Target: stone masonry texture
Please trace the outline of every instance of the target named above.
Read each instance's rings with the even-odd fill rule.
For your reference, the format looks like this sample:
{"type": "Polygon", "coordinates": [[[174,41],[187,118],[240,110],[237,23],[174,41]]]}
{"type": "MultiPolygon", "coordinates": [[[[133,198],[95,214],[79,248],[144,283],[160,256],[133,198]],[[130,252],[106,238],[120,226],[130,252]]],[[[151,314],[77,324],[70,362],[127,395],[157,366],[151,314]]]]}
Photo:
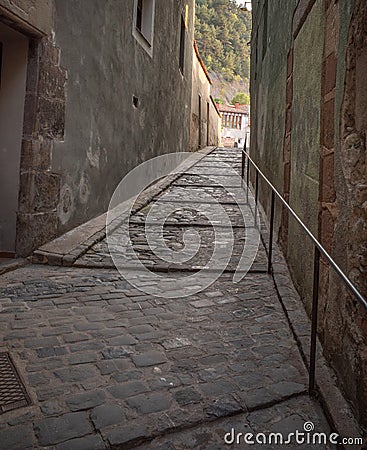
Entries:
{"type": "MultiPolygon", "coordinates": [[[[329,0],[311,0],[289,1],[284,9],[282,0],[266,1],[254,0],[253,5],[252,61],[251,88],[252,99],[251,118],[251,155],[303,221],[365,298],[367,294],[366,274],[367,248],[366,219],[367,184],[366,160],[367,106],[366,85],[367,51],[366,27],[367,8],[364,0],[343,1],[329,0]]],[[[352,404],[360,424],[367,428],[367,352],[367,311],[352,296],[330,266],[321,260],[319,298],[320,302],[318,332],[326,357],[336,373],[339,384],[352,404]]],[[[276,234],[282,246],[293,280],[309,314],[311,310],[313,283],[313,247],[306,238],[299,244],[302,233],[296,222],[278,208],[275,223],[276,234]]],[[[259,199],[268,215],[270,211],[270,192],[260,187],[259,199]]]]}
{"type": "MultiPolygon", "coordinates": [[[[105,248],[97,244],[71,267],[55,267],[44,265],[29,265],[0,277],[0,334],[3,348],[10,352],[21,375],[31,399],[31,406],[0,414],[0,449],[9,450],[46,448],[51,449],[81,449],[85,450],[114,448],[165,449],[227,449],[224,438],[229,431],[261,433],[282,432],[287,433],[302,430],[305,422],[311,421],[318,432],[330,433],[331,429],[320,403],[307,395],[307,371],[275,287],[273,278],[265,272],[261,258],[239,283],[233,283],[233,271],[224,272],[209,288],[188,297],[169,298],[147,294],[128,283],[111,264],[105,248]]],[[[230,162],[236,170],[240,170],[240,155],[236,151],[216,149],[191,170],[202,173],[220,159],[230,162]]],[[[234,207],[233,199],[224,187],[212,186],[213,195],[234,207]]],[[[178,214],[185,214],[190,198],[189,193],[177,203],[178,214]]],[[[170,187],[170,195],[181,193],[183,181],[179,179],[170,187]]],[[[169,277],[176,274],[167,272],[166,289],[175,290],[175,284],[169,285],[169,277]]],[[[195,229],[198,219],[194,217],[187,221],[195,229]]],[[[190,189],[202,189],[200,178],[190,189]]],[[[208,245],[198,251],[204,254],[211,251],[208,245]]],[[[284,282],[289,293],[291,284],[288,277],[284,282]]],[[[300,304],[295,304],[293,313],[299,314],[300,304]]],[[[149,260],[150,256],[142,255],[143,260],[149,260]]],[[[308,448],[325,448],[317,445],[308,448]]]]}

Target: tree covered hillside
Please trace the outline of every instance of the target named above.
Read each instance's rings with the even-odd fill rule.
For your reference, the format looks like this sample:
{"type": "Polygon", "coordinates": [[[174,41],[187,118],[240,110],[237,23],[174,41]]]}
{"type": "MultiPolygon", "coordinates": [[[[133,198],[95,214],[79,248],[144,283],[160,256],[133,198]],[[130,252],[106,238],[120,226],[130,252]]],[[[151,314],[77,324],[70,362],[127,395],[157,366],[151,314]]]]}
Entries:
{"type": "Polygon", "coordinates": [[[250,41],[251,25],[251,13],[242,11],[234,0],[196,0],[196,34],[195,36],[199,50],[208,70],[217,74],[225,81],[229,82],[234,81],[243,81],[248,85],[250,62],[250,47],[246,44],[250,41]]]}

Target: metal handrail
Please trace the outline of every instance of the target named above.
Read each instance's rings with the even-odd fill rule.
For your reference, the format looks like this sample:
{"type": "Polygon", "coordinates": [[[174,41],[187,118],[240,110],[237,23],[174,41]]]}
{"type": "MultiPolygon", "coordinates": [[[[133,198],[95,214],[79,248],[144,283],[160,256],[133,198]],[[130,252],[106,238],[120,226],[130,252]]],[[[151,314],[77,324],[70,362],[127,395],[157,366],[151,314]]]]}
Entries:
{"type": "Polygon", "coordinates": [[[279,192],[263,173],[257,165],[246,151],[247,136],[246,134],[245,145],[242,151],[241,180],[243,180],[247,159],[247,172],[246,181],[248,190],[250,182],[249,178],[250,164],[255,168],[255,204],[258,205],[258,196],[259,174],[271,190],[271,200],[270,229],[268,253],[268,273],[271,273],[272,267],[273,242],[274,232],[274,219],[275,197],[277,197],[311,240],[314,245],[314,260],[313,283],[313,294],[312,309],[311,332],[310,364],[309,373],[309,393],[314,395],[315,391],[316,346],[317,340],[318,306],[319,276],[320,254],[325,258],[362,306],[367,310],[367,301],[350,280],[344,273],[318,240],[314,236],[279,192]]]}

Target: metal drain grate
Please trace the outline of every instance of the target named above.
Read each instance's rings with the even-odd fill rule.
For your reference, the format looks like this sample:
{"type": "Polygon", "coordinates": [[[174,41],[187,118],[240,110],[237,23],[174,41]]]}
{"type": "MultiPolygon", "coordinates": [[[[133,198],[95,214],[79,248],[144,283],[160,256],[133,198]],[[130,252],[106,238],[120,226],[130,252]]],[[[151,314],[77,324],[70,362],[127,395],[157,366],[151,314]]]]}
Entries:
{"type": "Polygon", "coordinates": [[[26,406],[30,403],[30,399],[11,359],[9,353],[5,352],[1,352],[0,355],[0,414],[11,410],[26,406]]]}

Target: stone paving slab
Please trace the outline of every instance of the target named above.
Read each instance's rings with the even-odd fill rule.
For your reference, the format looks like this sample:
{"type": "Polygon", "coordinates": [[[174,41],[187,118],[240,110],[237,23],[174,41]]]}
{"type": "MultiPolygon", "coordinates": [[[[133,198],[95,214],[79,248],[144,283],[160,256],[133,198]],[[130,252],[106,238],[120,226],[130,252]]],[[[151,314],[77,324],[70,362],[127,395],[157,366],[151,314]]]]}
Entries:
{"type": "Polygon", "coordinates": [[[246,194],[242,188],[223,189],[222,187],[208,186],[188,186],[184,187],[175,185],[170,187],[165,193],[165,195],[159,198],[159,201],[181,201],[184,199],[190,199],[193,204],[193,200],[199,202],[203,202],[239,204],[246,204],[246,194]]]}
{"type": "MultiPolygon", "coordinates": [[[[71,266],[77,258],[84,254],[91,246],[105,237],[105,229],[107,218],[107,213],[104,213],[57,238],[36,250],[33,255],[33,262],[38,263],[71,266]]],[[[215,147],[208,146],[192,154],[177,167],[173,174],[168,175],[143,191],[139,196],[135,203],[134,207],[136,211],[148,204],[152,199],[166,189],[183,173],[191,168],[191,167],[213,151],[215,147]]]]}
{"type": "MultiPolygon", "coordinates": [[[[225,273],[203,291],[183,297],[177,281],[177,273],[166,273],[159,282],[152,281],[144,272],[130,271],[132,286],[107,262],[110,257],[104,236],[87,254],[86,268],[30,265],[0,277],[0,349],[10,352],[24,381],[33,405],[0,415],[0,450],[45,448],[50,450],[128,448],[155,449],[227,449],[222,437],[233,428],[239,432],[294,432],[308,421],[314,422],[316,431],[330,433],[330,427],[319,403],[311,401],[306,394],[307,371],[291,330],[272,277],[265,273],[250,273],[238,283],[233,283],[233,274],[225,273]],[[146,293],[153,284],[160,296],[146,293]]],[[[187,175],[196,179],[194,186],[182,188],[179,179],[165,185],[175,200],[186,200],[194,190],[211,194],[214,201],[234,201],[230,188],[202,186],[200,176],[187,175]]],[[[147,265],[156,263],[153,255],[147,251],[142,222],[129,225],[147,265]]],[[[217,149],[198,163],[229,161],[239,166],[240,151],[217,149]]],[[[182,245],[181,234],[185,227],[167,226],[165,238],[173,247],[182,245]]],[[[204,264],[213,242],[212,238],[200,248],[196,263],[204,264]]],[[[189,280],[182,265],[179,274],[192,291],[197,292],[198,274],[189,280]]],[[[186,225],[208,234],[209,226],[195,227],[197,217],[188,216],[186,225]]],[[[232,258],[237,258],[242,229],[234,229],[236,247],[232,258]]],[[[261,246],[256,258],[261,265],[266,263],[265,249],[261,246]]],[[[234,209],[228,205],[228,217],[238,220],[234,209]]],[[[185,220],[185,210],[177,214],[178,223],[185,220]]],[[[284,284],[287,290],[291,284],[287,276],[284,284]]],[[[155,199],[162,198],[162,192],[156,191],[155,199]]],[[[295,311],[301,306],[294,304],[290,311],[295,311]]],[[[241,444],[232,448],[249,448],[241,444]]]]}
{"type": "MultiPolygon", "coordinates": [[[[316,450],[325,449],[325,445],[316,443],[311,445],[305,444],[301,446],[294,441],[289,444],[276,444],[275,437],[271,438],[270,433],[281,433],[285,442],[290,434],[296,430],[304,432],[304,424],[311,421],[315,426],[315,430],[328,430],[329,427],[322,413],[318,404],[306,396],[301,396],[294,399],[290,399],[266,409],[248,413],[239,414],[234,417],[221,419],[191,428],[186,431],[178,432],[162,438],[158,438],[149,443],[136,447],[140,450],[183,450],[187,449],[210,450],[228,450],[228,448],[261,450],[262,449],[271,450],[278,448],[316,450]],[[264,434],[268,444],[256,444],[256,438],[258,434],[260,439],[264,439],[260,434],[264,434]],[[251,444],[246,444],[244,436],[249,433],[253,436],[248,436],[251,444]]],[[[333,449],[335,445],[331,445],[326,448],[333,449]]],[[[218,417],[221,411],[218,408],[218,417]]]]}
{"type": "Polygon", "coordinates": [[[82,438],[92,442],[102,439],[105,445],[125,445],[126,434],[120,430],[143,421],[144,425],[137,425],[137,432],[153,437],[184,426],[190,416],[195,425],[215,418],[217,413],[225,415],[263,408],[306,392],[307,375],[269,275],[249,274],[240,284],[234,285],[230,276],[222,276],[208,291],[183,299],[158,299],[144,294],[128,285],[116,271],[97,271],[37,266],[30,266],[5,275],[1,280],[1,337],[15,359],[25,381],[34,404],[31,414],[25,411],[0,416],[0,429],[8,436],[9,442],[19,433],[21,424],[27,428],[31,445],[51,446],[82,438]]]}
{"type": "MultiPolygon", "coordinates": [[[[136,254],[145,267],[153,270],[157,267],[161,270],[200,270],[209,266],[215,246],[223,245],[223,249],[211,264],[209,268],[220,270],[224,269],[231,270],[241,269],[240,262],[243,252],[250,253],[253,249],[251,242],[247,243],[243,229],[239,228],[214,230],[209,227],[195,228],[195,232],[200,236],[200,247],[201,251],[196,253],[193,257],[182,263],[177,263],[169,260],[170,252],[165,250],[161,242],[161,235],[159,227],[150,226],[151,238],[148,244],[145,234],[145,224],[134,223],[119,228],[112,234],[116,242],[115,248],[110,251],[106,239],[96,244],[82,257],[78,259],[75,265],[91,267],[103,267],[110,268],[115,267],[110,252],[116,255],[118,264],[128,266],[134,264],[136,254]],[[128,235],[133,243],[132,249],[123,245],[119,247],[118,242],[124,242],[128,235]],[[233,248],[228,255],[228,250],[233,244],[233,248]]],[[[163,229],[163,238],[167,247],[173,251],[181,251],[184,247],[185,228],[168,225],[163,229]]],[[[257,248],[257,242],[254,242],[255,248],[254,252],[256,256],[250,268],[253,271],[267,271],[267,257],[263,243],[257,248]]]]}
{"type": "Polygon", "coordinates": [[[254,226],[253,212],[249,206],[245,204],[240,207],[236,204],[229,204],[221,205],[210,203],[205,203],[198,205],[200,196],[193,201],[186,201],[181,199],[180,206],[170,204],[171,195],[169,194],[161,197],[155,202],[144,208],[136,214],[130,219],[130,223],[161,223],[167,225],[172,225],[183,226],[187,225],[198,226],[221,226],[240,227],[245,228],[245,221],[248,226],[254,226]],[[223,219],[223,214],[230,220],[227,225],[223,219]]]}
{"type": "Polygon", "coordinates": [[[186,173],[180,177],[175,184],[178,186],[189,186],[193,185],[202,186],[222,186],[230,188],[242,186],[240,180],[237,176],[218,175],[214,176],[197,175],[195,174],[186,173]]]}
{"type": "MultiPolygon", "coordinates": [[[[204,177],[208,177],[209,179],[213,178],[214,182],[217,176],[224,177],[233,176],[234,168],[232,162],[231,164],[223,162],[222,164],[217,164],[209,167],[201,165],[196,165],[187,171],[186,173],[192,175],[200,175],[204,177]]],[[[240,166],[240,164],[237,164],[237,167],[240,166]]]]}

